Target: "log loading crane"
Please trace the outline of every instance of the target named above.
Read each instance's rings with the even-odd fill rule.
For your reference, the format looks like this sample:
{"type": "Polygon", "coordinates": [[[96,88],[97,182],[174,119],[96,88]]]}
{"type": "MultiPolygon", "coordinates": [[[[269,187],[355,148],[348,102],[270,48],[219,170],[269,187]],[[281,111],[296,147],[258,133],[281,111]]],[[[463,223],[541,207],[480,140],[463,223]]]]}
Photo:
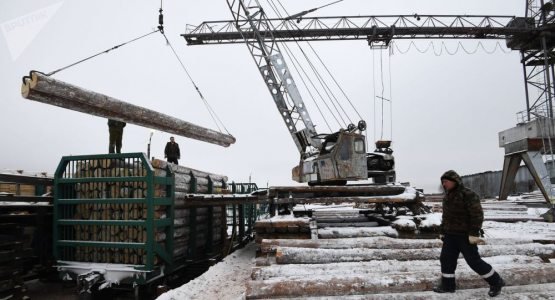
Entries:
{"type": "MultiPolygon", "coordinates": [[[[286,18],[265,19],[262,9],[250,14],[242,1],[227,0],[235,20],[204,22],[182,35],[189,45],[224,44],[242,43],[245,39],[251,52],[261,49],[251,49],[258,44],[265,43],[274,51],[276,42],[327,41],[348,40],[366,40],[370,47],[390,47],[392,39],[454,39],[505,40],[507,48],[520,52],[521,62],[524,71],[526,110],[520,113],[519,125],[523,126],[535,122],[553,122],[553,106],[555,91],[555,1],[539,0],[525,0],[525,16],[449,15],[423,15],[419,14],[368,16],[314,17],[296,15],[286,18]]],[[[511,147],[501,142],[502,134],[500,132],[500,146],[507,148],[500,195],[500,199],[506,199],[514,178],[514,169],[520,164],[510,163],[511,147]]],[[[544,155],[553,153],[552,145],[555,141],[555,137],[551,135],[522,141],[528,146],[532,141],[539,145],[533,149],[544,155]]],[[[534,176],[535,180],[547,201],[553,206],[549,186],[534,176]]],[[[520,149],[525,152],[532,149],[520,149]]]]}
{"type": "MultiPolygon", "coordinates": [[[[360,120],[357,125],[351,124],[331,134],[318,134],[278,44],[272,33],[275,29],[259,3],[255,1],[256,6],[247,6],[243,0],[226,0],[233,17],[233,26],[241,36],[248,48],[288,130],[300,154],[300,163],[292,169],[292,179],[300,183],[307,183],[309,187],[270,187],[267,195],[277,207],[280,213],[288,213],[290,207],[296,204],[353,202],[361,204],[382,214],[397,214],[400,207],[408,207],[415,214],[428,210],[422,204],[422,195],[414,189],[398,185],[383,185],[395,182],[394,159],[390,141],[381,140],[376,143],[377,151],[367,154],[365,134],[366,124],[365,120],[360,120]],[[370,178],[377,184],[364,184],[346,185],[347,181],[362,181],[370,178]]],[[[270,214],[275,213],[275,205],[270,204],[270,214]]]]}
{"type": "Polygon", "coordinates": [[[316,129],[278,44],[272,33],[274,28],[260,5],[248,7],[243,1],[230,0],[226,2],[233,15],[235,27],[244,39],[280,114],[300,154],[300,163],[292,169],[292,179],[300,183],[306,182],[310,185],[345,185],[347,181],[367,180],[372,177],[375,183],[395,182],[394,159],[390,145],[391,141],[380,141],[376,143],[377,150],[373,153],[366,153],[366,138],[363,133],[366,129],[366,122],[362,119],[357,125],[351,124],[331,134],[319,134],[316,129]]]}

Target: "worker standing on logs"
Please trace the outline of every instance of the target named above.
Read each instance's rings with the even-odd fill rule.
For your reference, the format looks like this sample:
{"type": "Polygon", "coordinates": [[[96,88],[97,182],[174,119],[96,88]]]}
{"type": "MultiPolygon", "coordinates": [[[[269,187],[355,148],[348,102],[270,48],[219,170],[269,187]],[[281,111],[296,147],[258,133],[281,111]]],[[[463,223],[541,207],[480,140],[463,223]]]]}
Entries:
{"type": "Polygon", "coordinates": [[[109,153],[121,153],[123,130],[127,123],[119,121],[111,119],[108,120],[109,134],[109,153]]]}
{"type": "Polygon", "coordinates": [[[178,163],[178,159],[180,159],[180,150],[179,145],[175,142],[174,137],[170,137],[170,142],[167,143],[164,152],[168,162],[173,163],[177,165],[178,163]]]}
{"type": "Polygon", "coordinates": [[[442,276],[440,285],[433,288],[436,293],[452,293],[456,291],[455,274],[459,254],[462,253],[464,258],[468,265],[486,281],[491,286],[487,295],[494,297],[500,294],[501,290],[505,283],[498,273],[494,270],[492,266],[482,260],[478,252],[477,244],[484,244],[484,242],[480,237],[482,224],[484,216],[479,197],[474,191],[464,187],[461,177],[454,171],[451,170],[444,173],[441,177],[441,182],[445,191],[445,195],[442,202],[443,210],[442,220],[440,228],[441,231],[440,238],[443,242],[440,258],[442,276]]]}

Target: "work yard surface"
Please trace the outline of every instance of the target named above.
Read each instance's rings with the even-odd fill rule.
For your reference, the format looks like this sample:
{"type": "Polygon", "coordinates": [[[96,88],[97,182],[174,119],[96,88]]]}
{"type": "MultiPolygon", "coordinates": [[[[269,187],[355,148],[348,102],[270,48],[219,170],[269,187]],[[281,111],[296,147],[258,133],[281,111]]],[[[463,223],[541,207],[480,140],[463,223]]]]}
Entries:
{"type": "MultiPolygon", "coordinates": [[[[489,299],[487,283],[469,268],[461,256],[457,270],[457,291],[453,294],[437,294],[431,291],[440,278],[439,256],[442,244],[440,240],[432,238],[441,220],[441,210],[437,203],[430,203],[436,212],[426,215],[415,216],[405,215],[399,217],[388,225],[384,225],[382,220],[375,221],[369,216],[365,220],[362,210],[345,205],[337,206],[311,206],[312,218],[276,217],[260,222],[254,229],[266,237],[235,252],[194,280],[159,297],[163,300],[178,299],[269,299],[293,298],[306,299],[489,299]],[[325,220],[325,228],[318,225],[318,219],[325,220]],[[346,223],[353,226],[345,227],[346,223]]],[[[538,201],[527,201],[520,197],[505,201],[483,201],[485,216],[484,227],[486,244],[478,246],[482,257],[496,269],[507,283],[498,299],[555,299],[555,223],[542,222],[540,215],[546,211],[538,201]]]]}

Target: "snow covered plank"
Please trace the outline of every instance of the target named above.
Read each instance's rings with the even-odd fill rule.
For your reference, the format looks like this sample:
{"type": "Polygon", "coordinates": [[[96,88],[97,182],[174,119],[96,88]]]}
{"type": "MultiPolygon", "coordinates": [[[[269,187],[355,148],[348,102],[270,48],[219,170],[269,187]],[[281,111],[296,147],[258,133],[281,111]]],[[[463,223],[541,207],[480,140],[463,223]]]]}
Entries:
{"type": "Polygon", "coordinates": [[[235,143],[235,139],[232,135],[225,134],[184,121],[143,107],[138,106],[98,93],[49,77],[38,72],[32,71],[29,77],[25,77],[21,90],[22,96],[27,99],[36,101],[105,118],[113,119],[146,127],[194,139],[227,147],[231,144],[235,143]]]}
{"type": "MultiPolygon", "coordinates": [[[[439,259],[441,249],[437,248],[413,250],[414,249],[364,249],[360,248],[348,249],[318,249],[302,248],[278,247],[276,250],[276,262],[279,264],[319,264],[337,262],[348,262],[378,260],[432,260],[439,259]]],[[[481,257],[487,257],[505,255],[521,255],[534,256],[555,257],[555,245],[545,245],[533,243],[535,244],[507,245],[485,245],[479,246],[481,257]]]]}
{"type": "MultiPolygon", "coordinates": [[[[438,279],[438,273],[430,272],[424,272],[416,274],[407,273],[401,274],[379,274],[360,276],[312,276],[301,279],[285,280],[274,279],[258,281],[248,281],[247,286],[246,299],[252,299],[275,298],[284,297],[337,296],[375,294],[379,294],[426,291],[430,291],[438,279]]],[[[509,285],[525,285],[543,283],[551,283],[555,281],[555,265],[549,264],[542,264],[503,268],[498,270],[501,275],[509,285]]],[[[459,289],[473,289],[487,286],[486,282],[472,271],[462,271],[457,273],[457,285],[459,289]]]]}
{"type": "MultiPolygon", "coordinates": [[[[324,264],[288,264],[284,265],[274,264],[269,264],[253,268],[251,276],[252,280],[266,280],[279,277],[291,279],[314,276],[340,276],[357,275],[364,276],[376,274],[400,273],[405,272],[439,272],[440,268],[440,264],[439,260],[419,260],[409,261],[387,260],[373,260],[375,261],[334,263],[324,264]]],[[[496,269],[501,267],[534,264],[544,264],[543,260],[539,257],[519,256],[497,256],[484,258],[485,261],[489,263],[496,269]]],[[[459,259],[458,264],[458,270],[471,270],[463,259],[459,259]]]]}
{"type": "Polygon", "coordinates": [[[342,228],[324,228],[318,230],[318,237],[321,239],[350,238],[365,237],[385,236],[394,237],[399,236],[396,230],[388,226],[381,226],[383,227],[363,228],[348,227],[342,228]]]}

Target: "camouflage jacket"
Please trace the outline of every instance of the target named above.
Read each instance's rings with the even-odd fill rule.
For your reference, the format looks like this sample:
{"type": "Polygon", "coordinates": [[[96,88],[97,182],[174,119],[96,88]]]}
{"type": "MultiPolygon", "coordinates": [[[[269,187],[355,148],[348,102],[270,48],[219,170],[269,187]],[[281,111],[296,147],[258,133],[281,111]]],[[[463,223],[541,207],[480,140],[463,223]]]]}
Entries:
{"type": "Polygon", "coordinates": [[[462,180],[456,172],[452,171],[448,171],[440,178],[450,180],[456,182],[456,187],[445,195],[442,202],[443,208],[443,213],[441,227],[441,232],[451,234],[465,234],[475,236],[480,236],[480,231],[484,218],[479,196],[474,192],[463,185],[462,180]]]}

